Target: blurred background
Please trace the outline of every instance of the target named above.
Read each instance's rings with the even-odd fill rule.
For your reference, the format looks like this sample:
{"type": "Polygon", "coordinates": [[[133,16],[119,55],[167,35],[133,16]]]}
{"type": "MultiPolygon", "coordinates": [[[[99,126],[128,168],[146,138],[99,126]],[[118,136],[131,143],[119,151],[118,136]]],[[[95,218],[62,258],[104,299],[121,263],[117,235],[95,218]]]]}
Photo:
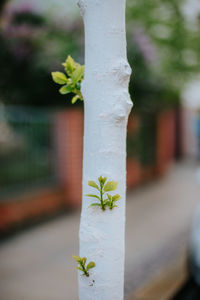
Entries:
{"type": "MultiPolygon", "coordinates": [[[[81,103],[71,104],[72,95],[61,96],[51,78],[50,73],[56,70],[63,70],[61,64],[69,54],[78,62],[84,63],[84,36],[83,23],[74,0],[1,0],[0,5],[0,290],[1,300],[63,300],[77,300],[77,278],[75,268],[70,255],[78,253],[78,231],[81,201],[82,148],[83,138],[83,107],[81,103]]],[[[130,94],[135,106],[129,118],[127,144],[127,185],[128,189],[127,210],[125,295],[127,299],[170,299],[180,289],[189,276],[186,266],[188,253],[188,244],[193,216],[199,203],[200,187],[200,12],[200,4],[198,0],[143,0],[137,1],[127,0],[127,37],[128,59],[133,71],[130,83],[130,94]]]]}

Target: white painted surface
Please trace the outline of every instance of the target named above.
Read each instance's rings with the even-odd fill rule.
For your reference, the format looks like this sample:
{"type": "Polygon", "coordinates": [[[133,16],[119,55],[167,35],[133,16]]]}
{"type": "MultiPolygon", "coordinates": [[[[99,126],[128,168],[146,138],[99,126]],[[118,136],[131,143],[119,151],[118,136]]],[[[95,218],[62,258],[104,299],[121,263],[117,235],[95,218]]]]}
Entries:
{"type": "Polygon", "coordinates": [[[184,131],[183,140],[183,144],[184,154],[189,157],[193,157],[193,158],[197,157],[197,139],[195,126],[196,118],[196,113],[194,110],[187,107],[184,107],[183,114],[183,133],[184,131]]]}
{"type": "Polygon", "coordinates": [[[128,84],[131,71],[127,62],[125,26],[125,0],[80,0],[79,4],[85,25],[85,79],[82,85],[85,109],[84,132],[83,186],[83,197],[80,230],[80,257],[86,256],[89,261],[95,261],[96,267],[92,269],[90,278],[79,275],[79,300],[123,300],[124,278],[125,224],[126,180],[126,133],[127,121],[132,105],[128,91],[128,84]],[[84,195],[90,193],[92,188],[88,186],[88,180],[96,180],[101,175],[120,183],[116,191],[122,198],[118,203],[118,209],[103,211],[98,208],[87,208],[93,201],[84,195]],[[95,281],[91,287],[92,280],[95,281]]]}
{"type": "Polygon", "coordinates": [[[200,76],[196,76],[195,78],[186,84],[184,89],[182,93],[182,97],[184,110],[184,116],[183,121],[184,131],[183,129],[184,134],[183,138],[184,146],[184,150],[185,154],[193,157],[197,157],[198,155],[198,143],[197,139],[196,126],[197,112],[200,108],[200,76]]]}
{"type": "Polygon", "coordinates": [[[185,106],[193,110],[200,109],[200,76],[197,76],[197,77],[190,81],[185,87],[182,93],[182,95],[184,106],[185,106]]]}

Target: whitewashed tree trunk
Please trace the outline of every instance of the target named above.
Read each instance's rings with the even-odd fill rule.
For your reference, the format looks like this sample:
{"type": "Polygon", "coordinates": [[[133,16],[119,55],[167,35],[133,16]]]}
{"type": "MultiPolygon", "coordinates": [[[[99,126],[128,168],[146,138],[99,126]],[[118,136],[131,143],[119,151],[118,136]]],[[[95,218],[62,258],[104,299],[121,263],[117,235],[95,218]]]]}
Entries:
{"type": "Polygon", "coordinates": [[[132,105],[128,91],[128,86],[131,70],[127,62],[125,20],[125,0],[80,0],[78,3],[84,20],[85,30],[85,77],[82,87],[85,114],[84,119],[84,146],[83,169],[83,195],[80,231],[80,256],[96,262],[96,267],[90,271],[90,277],[79,276],[79,300],[122,300],[124,295],[124,265],[125,243],[125,214],[126,192],[126,130],[128,118],[132,105]],[[123,198],[117,202],[119,207],[112,210],[103,211],[99,208],[87,208],[93,201],[84,195],[95,191],[88,184],[88,180],[96,180],[101,175],[105,176],[110,180],[116,180],[119,184],[116,192],[123,198]]]}

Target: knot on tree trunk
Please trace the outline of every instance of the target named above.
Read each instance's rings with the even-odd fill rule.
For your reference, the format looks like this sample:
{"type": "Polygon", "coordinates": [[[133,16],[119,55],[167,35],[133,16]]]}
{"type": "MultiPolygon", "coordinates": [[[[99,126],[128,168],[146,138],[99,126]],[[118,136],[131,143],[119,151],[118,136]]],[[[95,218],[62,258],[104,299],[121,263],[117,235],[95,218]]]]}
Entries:
{"type": "Polygon", "coordinates": [[[85,1],[83,0],[79,0],[77,4],[80,9],[81,15],[84,16],[85,15],[86,5],[85,1]]]}
{"type": "Polygon", "coordinates": [[[113,114],[115,121],[115,122],[119,122],[119,123],[125,120],[127,121],[129,114],[133,105],[132,101],[131,101],[129,93],[125,90],[124,89],[123,93],[122,93],[116,97],[116,103],[113,108],[113,114]]]}
{"type": "Polygon", "coordinates": [[[130,98],[130,96],[127,90],[128,89],[122,88],[122,90],[117,92],[116,92],[114,97],[115,101],[111,104],[112,109],[106,110],[103,112],[99,114],[99,118],[103,120],[103,119],[110,122],[110,123],[115,122],[115,126],[117,122],[119,124],[120,124],[125,121],[127,121],[127,119],[132,108],[133,104],[130,98]]]}
{"type": "Polygon", "coordinates": [[[125,59],[120,59],[114,67],[113,66],[112,72],[117,78],[118,82],[122,85],[126,87],[128,86],[130,76],[132,72],[132,71],[128,63],[125,59]]]}

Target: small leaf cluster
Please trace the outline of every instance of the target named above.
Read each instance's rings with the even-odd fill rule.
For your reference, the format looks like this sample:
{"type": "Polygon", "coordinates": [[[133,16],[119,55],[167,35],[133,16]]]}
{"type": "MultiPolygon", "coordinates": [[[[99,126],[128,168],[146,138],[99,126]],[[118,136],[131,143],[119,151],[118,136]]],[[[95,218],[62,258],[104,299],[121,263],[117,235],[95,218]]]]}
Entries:
{"type": "Polygon", "coordinates": [[[98,195],[94,194],[87,194],[86,196],[98,199],[99,202],[92,203],[89,207],[92,207],[99,206],[104,212],[106,209],[107,206],[111,211],[114,207],[117,207],[116,202],[121,198],[119,194],[111,195],[108,193],[107,192],[113,191],[117,189],[118,185],[118,182],[114,181],[107,181],[107,178],[102,176],[101,175],[98,179],[98,183],[97,183],[94,181],[88,181],[88,185],[98,190],[98,195]]]}
{"type": "Polygon", "coordinates": [[[81,65],[73,60],[73,58],[69,55],[66,60],[62,65],[63,65],[65,70],[65,74],[61,72],[54,72],[50,73],[52,74],[53,81],[57,83],[58,84],[63,85],[59,90],[60,93],[64,95],[70,93],[76,94],[75,95],[72,99],[72,101],[73,105],[77,100],[83,100],[83,97],[81,91],[81,82],[83,81],[84,77],[84,65],[81,65]]]}
{"type": "Polygon", "coordinates": [[[74,260],[78,263],[79,267],[78,265],[77,269],[83,272],[83,275],[89,277],[90,273],[89,275],[89,270],[95,267],[95,265],[96,267],[95,262],[92,261],[90,262],[86,265],[87,258],[85,257],[82,258],[78,256],[72,255],[74,256],[72,256],[74,260]]]}

